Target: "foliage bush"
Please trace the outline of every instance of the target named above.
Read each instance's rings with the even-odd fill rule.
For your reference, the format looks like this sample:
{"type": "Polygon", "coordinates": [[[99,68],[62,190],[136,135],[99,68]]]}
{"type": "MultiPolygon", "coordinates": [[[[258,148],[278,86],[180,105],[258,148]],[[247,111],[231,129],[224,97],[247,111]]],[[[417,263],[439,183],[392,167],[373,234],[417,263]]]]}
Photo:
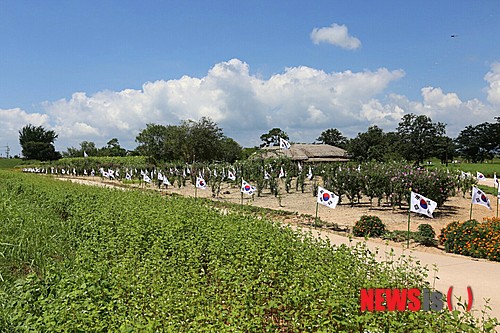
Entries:
{"type": "MultiPolygon", "coordinates": [[[[388,230],[383,234],[381,238],[385,240],[388,240],[396,242],[406,242],[408,238],[408,234],[407,230],[388,230]]],[[[410,231],[410,239],[415,239],[416,237],[416,232],[410,231]]]]}
{"type": "Polygon", "coordinates": [[[500,261],[500,219],[493,218],[481,223],[475,220],[470,220],[463,222],[452,222],[442,229],[439,237],[440,244],[444,245],[446,251],[449,252],[479,258],[485,258],[494,261],[500,261]]]}
{"type": "Polygon", "coordinates": [[[379,262],[365,246],[333,246],[327,242],[277,224],[264,218],[257,218],[240,213],[237,207],[223,213],[209,201],[186,198],[167,198],[148,192],[124,191],[81,186],[37,176],[0,171],[0,240],[2,252],[0,259],[0,332],[105,332],[109,331],[172,332],[395,332],[403,331],[440,332],[457,331],[479,332],[494,331],[494,321],[480,322],[467,312],[359,312],[359,293],[361,288],[428,288],[427,270],[408,257],[379,262]]]}
{"type": "Polygon", "coordinates": [[[428,224],[420,224],[418,227],[418,231],[416,239],[417,242],[425,246],[435,246],[436,242],[435,238],[436,234],[432,226],[428,224]]]}
{"type": "Polygon", "coordinates": [[[379,237],[385,233],[385,226],[379,217],[376,216],[362,215],[353,228],[353,232],[354,236],[360,236],[379,237]]]}

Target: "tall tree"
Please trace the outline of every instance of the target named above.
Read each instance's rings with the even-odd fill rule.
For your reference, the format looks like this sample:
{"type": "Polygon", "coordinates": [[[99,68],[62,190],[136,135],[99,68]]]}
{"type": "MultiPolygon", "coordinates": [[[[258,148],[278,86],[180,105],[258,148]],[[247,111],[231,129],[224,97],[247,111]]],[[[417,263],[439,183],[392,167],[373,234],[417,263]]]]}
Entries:
{"type": "Polygon", "coordinates": [[[141,131],[136,137],[136,142],[140,144],[136,149],[139,154],[152,158],[156,161],[160,161],[165,158],[164,147],[165,142],[165,138],[167,131],[167,127],[163,125],[155,124],[151,123],[146,125],[146,128],[141,131]]]}
{"type": "Polygon", "coordinates": [[[41,126],[36,127],[31,124],[28,124],[19,131],[19,141],[22,148],[22,154],[25,159],[34,159],[42,161],[61,159],[61,154],[55,151],[54,143],[58,135],[52,130],[47,130],[41,126]]]}
{"type": "Polygon", "coordinates": [[[347,150],[352,159],[362,162],[375,160],[376,161],[384,161],[387,150],[387,143],[385,135],[382,129],[375,125],[368,128],[367,132],[359,133],[356,138],[350,140],[347,145],[347,150]]]}
{"type": "Polygon", "coordinates": [[[98,150],[96,147],[94,142],[88,141],[82,141],[80,144],[80,148],[73,147],[69,147],[66,152],[62,153],[63,157],[82,157],[84,156],[84,152],[89,156],[97,156],[98,154],[98,150]]]}
{"type": "Polygon", "coordinates": [[[96,156],[98,152],[98,148],[96,146],[94,142],[90,141],[82,141],[80,144],[80,149],[81,155],[80,153],[79,157],[83,156],[84,151],[88,156],[96,156]]]}
{"type": "Polygon", "coordinates": [[[442,164],[448,165],[448,161],[453,159],[457,154],[456,150],[456,146],[452,139],[446,136],[437,137],[434,150],[435,157],[439,158],[442,164]]]}
{"type": "Polygon", "coordinates": [[[331,128],[326,130],[321,133],[317,140],[318,141],[322,142],[324,144],[335,146],[340,148],[345,149],[347,144],[347,139],[338,129],[334,128],[331,128]]]}
{"type": "Polygon", "coordinates": [[[124,156],[127,154],[127,150],[121,147],[117,138],[113,138],[108,141],[106,146],[98,150],[98,155],[103,156],[124,156]]]}
{"type": "Polygon", "coordinates": [[[198,121],[188,120],[184,121],[179,125],[167,125],[147,124],[147,128],[141,131],[135,140],[141,144],[135,149],[139,154],[152,157],[156,161],[185,161],[183,162],[202,161],[233,160],[240,155],[241,147],[233,140],[225,136],[221,128],[209,118],[203,117],[198,121]]]}
{"type": "Polygon", "coordinates": [[[163,150],[164,154],[163,159],[170,161],[188,161],[190,155],[188,137],[188,129],[186,126],[168,125],[165,132],[163,150]]]}
{"type": "Polygon", "coordinates": [[[224,137],[221,141],[221,156],[220,160],[226,162],[230,163],[234,163],[237,159],[241,157],[242,153],[242,148],[240,144],[239,144],[234,140],[232,138],[224,137]]]}
{"type": "Polygon", "coordinates": [[[473,163],[482,162],[486,159],[491,159],[497,146],[496,142],[498,139],[496,125],[492,124],[486,122],[475,126],[470,125],[461,131],[455,141],[457,144],[459,153],[465,158],[473,163]]]}
{"type": "Polygon", "coordinates": [[[286,132],[285,132],[279,128],[272,128],[268,133],[260,135],[260,140],[264,142],[261,145],[261,147],[279,146],[280,143],[279,140],[281,138],[288,141],[290,139],[289,138],[286,132]]]}
{"type": "Polygon", "coordinates": [[[435,155],[435,148],[438,138],[439,137],[445,135],[445,124],[441,123],[433,123],[430,117],[423,115],[407,114],[403,116],[402,120],[399,124],[397,130],[400,137],[400,151],[402,156],[409,161],[415,161],[416,165],[423,163],[425,159],[435,155]]]}
{"type": "Polygon", "coordinates": [[[198,122],[190,120],[183,122],[181,126],[185,127],[187,131],[189,152],[189,160],[206,161],[216,160],[221,157],[221,141],[224,136],[221,128],[214,122],[210,118],[202,117],[198,122]]]}

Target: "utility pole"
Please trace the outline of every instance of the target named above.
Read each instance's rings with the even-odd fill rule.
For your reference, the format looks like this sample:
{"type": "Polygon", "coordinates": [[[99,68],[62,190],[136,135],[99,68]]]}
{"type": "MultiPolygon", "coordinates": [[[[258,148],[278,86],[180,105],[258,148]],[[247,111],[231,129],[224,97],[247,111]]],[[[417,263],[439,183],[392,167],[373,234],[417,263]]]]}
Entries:
{"type": "Polygon", "coordinates": [[[6,152],[6,156],[7,160],[9,158],[10,150],[9,146],[7,145],[5,146],[0,146],[0,147],[5,148],[4,151],[6,152]]]}

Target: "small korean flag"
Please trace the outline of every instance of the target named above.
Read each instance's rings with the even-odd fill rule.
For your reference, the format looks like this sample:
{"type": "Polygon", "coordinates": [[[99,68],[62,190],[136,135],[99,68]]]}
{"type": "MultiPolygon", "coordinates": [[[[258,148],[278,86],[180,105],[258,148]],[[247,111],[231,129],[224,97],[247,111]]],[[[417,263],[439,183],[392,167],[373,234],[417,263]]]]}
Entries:
{"type": "Polygon", "coordinates": [[[436,207],[437,207],[437,203],[419,194],[412,191],[411,196],[410,211],[426,215],[432,218],[433,218],[433,212],[436,207]]]}
{"type": "Polygon", "coordinates": [[[330,208],[335,208],[338,202],[339,198],[338,196],[331,192],[319,186],[318,187],[317,202],[330,208]]]}
{"type": "Polygon", "coordinates": [[[205,180],[201,177],[197,177],[196,182],[196,187],[202,189],[206,189],[206,185],[207,187],[205,180]]]}

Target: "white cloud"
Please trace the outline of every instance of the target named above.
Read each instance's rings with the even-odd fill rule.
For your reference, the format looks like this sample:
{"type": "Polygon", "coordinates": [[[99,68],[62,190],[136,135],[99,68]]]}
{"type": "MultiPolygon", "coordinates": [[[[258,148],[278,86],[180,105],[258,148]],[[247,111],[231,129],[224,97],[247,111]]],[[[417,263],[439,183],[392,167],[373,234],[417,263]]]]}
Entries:
{"type": "Polygon", "coordinates": [[[404,110],[400,106],[396,104],[383,104],[378,100],[373,99],[367,103],[362,106],[361,115],[366,118],[369,123],[374,124],[378,126],[383,128],[392,127],[402,119],[400,118],[404,115],[404,110]]]}
{"type": "Polygon", "coordinates": [[[494,105],[500,106],[500,62],[496,62],[491,65],[490,71],[486,74],[484,78],[488,83],[489,85],[487,89],[487,100],[494,105]]]}
{"type": "Polygon", "coordinates": [[[443,93],[442,88],[428,87],[421,88],[422,102],[414,101],[410,101],[404,96],[393,94],[389,97],[389,105],[398,106],[407,113],[411,113],[428,116],[435,122],[441,122],[446,124],[447,135],[451,137],[456,137],[462,129],[469,125],[476,125],[483,122],[494,122],[494,118],[498,113],[492,105],[485,104],[477,99],[473,99],[462,102],[456,93],[443,93]]]}
{"type": "Polygon", "coordinates": [[[322,42],[328,43],[333,45],[338,46],[344,49],[353,50],[361,47],[361,41],[357,38],[349,35],[348,28],[344,25],[340,25],[333,23],[330,27],[314,28],[310,35],[310,37],[314,44],[318,44],[322,42]]]}
{"type": "MultiPolygon", "coordinates": [[[[245,146],[259,145],[259,136],[274,127],[279,127],[288,132],[292,141],[301,142],[312,142],[324,129],[337,128],[347,136],[354,136],[359,132],[365,132],[368,126],[375,124],[387,130],[394,130],[404,113],[427,114],[434,121],[446,122],[448,134],[454,136],[467,125],[487,121],[491,122],[498,113],[492,105],[484,103],[477,99],[462,101],[456,93],[444,93],[441,88],[425,87],[421,89],[422,101],[411,101],[405,96],[394,94],[385,97],[384,93],[391,83],[404,77],[404,71],[382,68],[372,71],[354,72],[350,71],[327,73],[321,70],[303,66],[287,68],[282,72],[266,78],[251,74],[248,64],[236,59],[214,65],[202,78],[185,76],[175,80],[162,80],[145,83],[140,90],[128,89],[120,91],[101,91],[92,95],[81,92],[74,93],[71,98],[42,103],[43,113],[30,114],[20,109],[0,110],[0,123],[5,130],[0,133],[0,139],[7,138],[17,142],[17,131],[28,123],[54,129],[59,135],[56,145],[58,150],[64,150],[85,140],[95,142],[97,146],[103,146],[109,139],[116,137],[124,147],[131,149],[136,148],[135,137],[148,123],[179,124],[181,120],[190,119],[196,120],[203,116],[210,117],[222,127],[225,133],[245,146]]],[[[495,82],[496,67],[484,78],[489,82],[495,82]]],[[[490,89],[493,96],[495,89],[490,89]]]]}
{"type": "Polygon", "coordinates": [[[334,127],[365,125],[370,119],[361,111],[363,105],[382,93],[391,82],[405,76],[402,70],[390,71],[384,68],[373,71],[353,72],[349,71],[329,73],[305,66],[288,68],[283,72],[264,79],[250,73],[248,64],[236,59],[214,65],[203,78],[185,77],[175,80],[148,82],[143,85],[142,90],[102,91],[90,96],[80,92],[74,93],[69,100],[65,99],[43,103],[43,107],[50,119],[51,126],[59,133],[59,145],[76,146],[83,140],[95,141],[98,146],[116,136],[125,147],[135,148],[134,140],[139,131],[148,123],[176,124],[185,119],[198,119],[203,116],[210,117],[224,129],[224,133],[247,145],[256,145],[260,135],[273,127],[281,127],[286,130],[307,132],[334,127]]]}
{"type": "Polygon", "coordinates": [[[5,152],[6,146],[9,146],[11,155],[20,154],[19,137],[19,130],[23,127],[29,124],[36,126],[41,126],[48,127],[49,116],[46,114],[34,113],[30,114],[19,108],[15,108],[13,109],[0,109],[0,157],[6,157],[5,152]]]}

